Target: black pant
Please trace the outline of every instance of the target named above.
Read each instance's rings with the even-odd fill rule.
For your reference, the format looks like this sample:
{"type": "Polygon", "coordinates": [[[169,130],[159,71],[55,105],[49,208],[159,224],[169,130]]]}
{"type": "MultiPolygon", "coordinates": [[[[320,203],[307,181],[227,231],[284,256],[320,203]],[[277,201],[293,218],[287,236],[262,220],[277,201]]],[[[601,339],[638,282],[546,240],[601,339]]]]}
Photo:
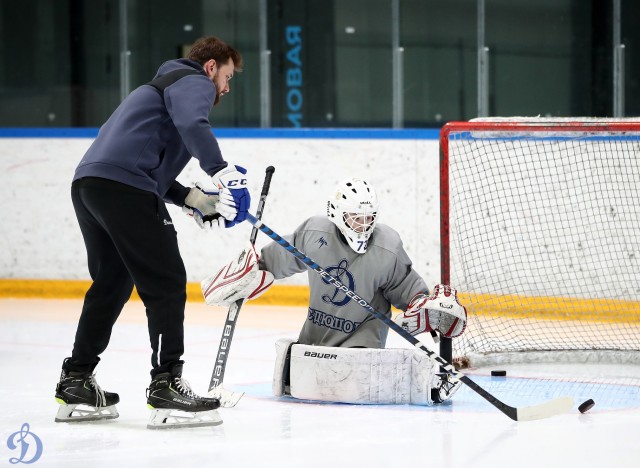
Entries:
{"type": "Polygon", "coordinates": [[[99,355],[107,348],[113,326],[123,307],[130,297],[134,284],[146,308],[151,347],[153,351],[151,376],[171,370],[176,364],[182,364],[181,357],[184,351],[184,313],[186,298],[186,271],[178,249],[177,235],[164,202],[155,194],[113,181],[99,178],[84,178],[73,182],[71,192],[72,200],[86,246],[89,270],[93,283],[86,295],[76,334],[72,355],[62,366],[69,371],[91,371],[100,360],[99,355]]]}

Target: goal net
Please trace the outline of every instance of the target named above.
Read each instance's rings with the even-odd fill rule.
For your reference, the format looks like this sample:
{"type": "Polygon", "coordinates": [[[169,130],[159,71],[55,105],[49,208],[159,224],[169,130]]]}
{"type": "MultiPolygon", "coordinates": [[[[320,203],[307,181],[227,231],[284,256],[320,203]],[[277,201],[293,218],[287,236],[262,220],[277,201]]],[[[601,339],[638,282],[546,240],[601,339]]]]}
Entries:
{"type": "Polygon", "coordinates": [[[441,131],[441,241],[442,281],[459,289],[461,301],[468,308],[469,320],[465,333],[453,341],[450,359],[475,364],[493,353],[510,353],[511,359],[535,360],[539,352],[555,351],[556,360],[588,349],[597,360],[612,353],[614,360],[638,359],[640,347],[640,120],[503,119],[448,123],[441,131]]]}

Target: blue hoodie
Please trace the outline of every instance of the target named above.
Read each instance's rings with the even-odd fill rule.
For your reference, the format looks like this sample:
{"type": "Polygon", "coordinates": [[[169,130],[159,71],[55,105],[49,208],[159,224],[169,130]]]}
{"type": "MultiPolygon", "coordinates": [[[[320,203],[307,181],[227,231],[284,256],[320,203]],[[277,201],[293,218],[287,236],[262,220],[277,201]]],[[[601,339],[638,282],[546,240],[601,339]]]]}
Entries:
{"type": "Polygon", "coordinates": [[[175,180],[193,156],[197,158],[203,171],[211,176],[227,166],[223,158],[217,141],[212,133],[208,118],[216,95],[216,87],[205,73],[203,67],[194,61],[183,58],[162,63],[155,78],[178,69],[193,69],[200,74],[184,76],[164,89],[164,98],[157,89],[147,84],[135,89],[118,107],[100,129],[97,137],[85,154],[75,172],[74,180],[85,177],[98,177],[112,180],[155,193],[166,201],[182,206],[189,190],[175,180]]]}

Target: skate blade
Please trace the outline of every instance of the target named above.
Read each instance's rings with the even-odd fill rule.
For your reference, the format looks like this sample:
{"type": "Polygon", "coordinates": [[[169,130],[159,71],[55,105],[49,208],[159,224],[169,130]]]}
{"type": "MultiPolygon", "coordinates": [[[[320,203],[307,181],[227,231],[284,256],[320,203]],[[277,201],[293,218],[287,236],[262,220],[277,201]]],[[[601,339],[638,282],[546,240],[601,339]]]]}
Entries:
{"type": "Polygon", "coordinates": [[[163,409],[153,409],[146,428],[155,430],[158,429],[169,429],[195,427],[217,426],[223,422],[218,413],[217,410],[213,410],[190,413],[177,410],[163,409]]]}
{"type": "Polygon", "coordinates": [[[115,405],[104,407],[93,407],[88,405],[74,404],[66,404],[57,399],[60,404],[58,411],[55,418],[55,422],[74,422],[97,421],[102,420],[115,419],[119,417],[116,406],[115,405]]]}
{"type": "Polygon", "coordinates": [[[208,392],[207,396],[213,398],[217,398],[220,402],[220,406],[227,408],[234,407],[242,397],[244,394],[244,392],[233,392],[225,389],[221,386],[217,386],[219,387],[215,387],[208,392]]]}

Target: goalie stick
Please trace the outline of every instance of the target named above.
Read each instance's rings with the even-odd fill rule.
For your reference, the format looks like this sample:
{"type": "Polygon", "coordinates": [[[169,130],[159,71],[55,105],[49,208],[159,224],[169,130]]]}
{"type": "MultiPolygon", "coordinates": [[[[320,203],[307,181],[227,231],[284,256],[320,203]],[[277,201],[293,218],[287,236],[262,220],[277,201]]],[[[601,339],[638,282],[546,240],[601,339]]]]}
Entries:
{"type": "Polygon", "coordinates": [[[366,301],[330,274],[305,254],[288,242],[257,218],[248,213],[247,221],[268,236],[317,273],[328,283],[343,291],[350,299],[358,304],[373,316],[381,321],[417,348],[425,353],[443,369],[454,378],[461,381],[503,413],[514,421],[526,421],[546,418],[567,412],[571,409],[574,403],[572,398],[567,396],[554,399],[535,405],[517,408],[508,405],[495,397],[436,353],[427,348],[418,340],[393,321],[375,309],[366,301]]]}
{"type": "MultiPolygon", "coordinates": [[[[240,310],[244,302],[243,297],[230,305],[221,338],[212,375],[209,386],[208,396],[218,398],[222,407],[234,407],[245,393],[243,392],[232,392],[223,388],[222,384],[226,367],[231,342],[240,310]]],[[[261,218],[271,181],[272,176],[275,170],[273,166],[267,167],[264,181],[258,205],[255,219],[259,220],[261,218]]],[[[258,228],[254,226],[251,233],[250,238],[251,244],[255,244],[257,236],[258,228]]]]}

